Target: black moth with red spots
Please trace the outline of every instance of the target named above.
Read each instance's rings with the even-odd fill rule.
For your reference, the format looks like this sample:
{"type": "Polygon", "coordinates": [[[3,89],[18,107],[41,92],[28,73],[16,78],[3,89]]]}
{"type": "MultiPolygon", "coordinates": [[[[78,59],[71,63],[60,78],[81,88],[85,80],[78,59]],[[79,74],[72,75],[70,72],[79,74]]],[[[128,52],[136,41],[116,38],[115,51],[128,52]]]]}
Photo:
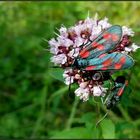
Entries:
{"type": "MultiPolygon", "coordinates": [[[[78,57],[73,61],[72,68],[75,69],[79,69],[81,73],[81,77],[83,77],[83,81],[91,80],[93,85],[96,83],[101,84],[104,82],[103,81],[111,79],[112,70],[113,71],[115,71],[129,68],[133,66],[134,62],[132,58],[128,55],[120,53],[124,48],[126,46],[130,45],[131,41],[130,43],[128,36],[124,36],[121,42],[120,42],[122,35],[122,29],[120,26],[116,25],[112,26],[103,32],[94,40],[89,44],[88,45],[83,47],[84,49],[81,50],[78,57]]],[[[118,79],[124,79],[121,77],[117,77],[116,81],[113,83],[115,83],[115,87],[110,95],[111,97],[107,99],[107,104],[106,102],[107,109],[111,109],[120,99],[122,95],[127,82],[123,81],[123,82],[118,81],[118,79]]]]}

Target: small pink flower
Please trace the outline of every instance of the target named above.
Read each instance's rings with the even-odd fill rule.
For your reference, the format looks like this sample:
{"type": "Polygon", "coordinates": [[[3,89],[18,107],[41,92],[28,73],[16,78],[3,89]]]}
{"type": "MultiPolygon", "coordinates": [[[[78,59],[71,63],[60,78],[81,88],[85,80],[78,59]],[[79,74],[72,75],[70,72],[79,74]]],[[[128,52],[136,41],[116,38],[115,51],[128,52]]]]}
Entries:
{"type": "Polygon", "coordinates": [[[56,47],[57,46],[58,48],[59,44],[53,37],[49,42],[49,45],[53,47],[56,47]]]}
{"type": "Polygon", "coordinates": [[[99,21],[98,24],[103,28],[101,29],[106,29],[110,27],[111,25],[112,24],[108,23],[108,18],[105,17],[104,19],[99,21]]]}
{"type": "Polygon", "coordinates": [[[131,28],[125,27],[127,26],[122,26],[123,36],[125,35],[132,36],[133,38],[134,34],[134,33],[131,28]]]}
{"type": "Polygon", "coordinates": [[[59,51],[58,47],[51,47],[50,50],[51,53],[56,55],[56,53],[57,55],[59,51]]]}
{"type": "Polygon", "coordinates": [[[79,38],[81,34],[81,33],[83,30],[83,25],[78,25],[74,27],[74,31],[79,38]]]}
{"type": "Polygon", "coordinates": [[[63,63],[67,62],[67,58],[65,54],[58,54],[60,55],[56,55],[52,57],[51,58],[51,62],[53,62],[55,64],[65,64],[63,63]]]}
{"type": "Polygon", "coordinates": [[[75,92],[76,96],[80,97],[81,100],[86,101],[89,99],[89,90],[84,88],[79,87],[79,88],[75,90],[75,92]]]}
{"type": "Polygon", "coordinates": [[[132,50],[133,49],[129,47],[125,47],[125,51],[127,52],[131,52],[132,50]]]}
{"type": "Polygon", "coordinates": [[[79,86],[82,88],[86,88],[86,87],[88,84],[88,82],[82,82],[82,84],[81,82],[79,86]]]}
{"type": "Polygon", "coordinates": [[[107,92],[107,88],[105,88],[100,85],[96,86],[95,85],[92,89],[93,91],[93,95],[96,96],[102,96],[107,92]]]}
{"type": "Polygon", "coordinates": [[[72,41],[69,39],[65,37],[61,36],[57,38],[59,45],[59,46],[63,46],[68,47],[73,45],[73,41],[72,41]]]}
{"type": "Polygon", "coordinates": [[[68,37],[67,27],[66,29],[66,27],[62,27],[59,29],[60,35],[60,36],[67,37],[68,37]]]}
{"type": "Polygon", "coordinates": [[[83,44],[85,40],[83,38],[79,37],[78,36],[75,40],[75,44],[73,44],[77,47],[78,47],[83,44]]]}
{"type": "Polygon", "coordinates": [[[136,50],[140,48],[140,46],[139,46],[134,43],[130,46],[133,52],[137,51],[136,50]]]}
{"type": "Polygon", "coordinates": [[[91,32],[90,40],[92,40],[98,36],[101,32],[102,30],[101,26],[94,26],[92,29],[92,34],[91,32]]]}
{"type": "Polygon", "coordinates": [[[65,80],[65,84],[68,85],[72,84],[74,81],[74,76],[70,75],[72,74],[72,69],[66,69],[63,74],[63,76],[65,80]]]}
{"type": "Polygon", "coordinates": [[[76,49],[72,49],[68,54],[68,56],[71,56],[69,57],[74,58],[78,56],[79,54],[80,48],[74,48],[76,49]]]}

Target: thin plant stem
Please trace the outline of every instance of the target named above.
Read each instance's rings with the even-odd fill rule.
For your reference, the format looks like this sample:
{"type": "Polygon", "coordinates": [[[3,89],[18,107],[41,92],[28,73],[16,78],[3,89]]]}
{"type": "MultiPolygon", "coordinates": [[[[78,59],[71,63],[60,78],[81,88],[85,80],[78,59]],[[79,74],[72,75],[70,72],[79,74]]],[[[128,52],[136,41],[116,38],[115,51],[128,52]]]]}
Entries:
{"type": "MultiPolygon", "coordinates": [[[[66,91],[68,91],[68,87],[67,86],[65,87],[60,89],[52,94],[52,95],[48,100],[48,106],[54,98],[61,95],[65,94],[66,91]]],[[[71,89],[72,89],[72,88],[71,87],[71,89]]]]}
{"type": "Polygon", "coordinates": [[[40,112],[37,120],[34,127],[31,137],[32,138],[36,136],[36,134],[41,126],[42,125],[42,121],[44,117],[46,108],[45,105],[46,107],[46,101],[48,90],[48,86],[46,85],[50,85],[49,84],[47,79],[50,78],[46,76],[47,74],[46,72],[45,76],[45,80],[44,78],[45,84],[44,82],[45,85],[42,91],[42,96],[40,100],[40,112]]]}
{"type": "Polygon", "coordinates": [[[73,105],[70,116],[67,123],[66,128],[66,129],[70,129],[72,123],[75,115],[77,106],[79,102],[79,100],[80,99],[76,98],[73,104],[73,105]]]}
{"type": "Polygon", "coordinates": [[[125,111],[119,104],[118,107],[120,111],[123,116],[128,122],[132,121],[132,120],[128,114],[127,111],[125,111]]]}

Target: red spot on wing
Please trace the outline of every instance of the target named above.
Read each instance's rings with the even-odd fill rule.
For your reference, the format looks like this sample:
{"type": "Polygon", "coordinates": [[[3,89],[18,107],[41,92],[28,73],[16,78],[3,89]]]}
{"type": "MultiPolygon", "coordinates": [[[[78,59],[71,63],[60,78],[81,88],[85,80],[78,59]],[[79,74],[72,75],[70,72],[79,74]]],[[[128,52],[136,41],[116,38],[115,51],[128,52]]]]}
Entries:
{"type": "Polygon", "coordinates": [[[103,67],[109,66],[112,62],[112,59],[111,58],[106,60],[103,62],[103,67]]]}
{"type": "Polygon", "coordinates": [[[102,58],[106,56],[106,54],[102,54],[98,57],[101,58],[102,58]]]}
{"type": "Polygon", "coordinates": [[[126,58],[124,56],[120,58],[119,63],[117,63],[114,65],[115,69],[121,69],[121,68],[126,61],[126,58]]]}
{"type": "Polygon", "coordinates": [[[93,49],[94,48],[99,44],[97,42],[93,42],[92,45],[93,49]]]}
{"type": "Polygon", "coordinates": [[[84,53],[88,50],[84,49],[80,51],[80,55],[84,54],[84,53]]]}
{"type": "Polygon", "coordinates": [[[90,52],[85,49],[84,49],[79,53],[81,54],[79,54],[81,58],[87,58],[90,54],[90,52]]]}
{"type": "Polygon", "coordinates": [[[115,41],[113,42],[118,41],[119,37],[117,34],[116,34],[107,33],[103,35],[103,38],[107,40],[110,39],[112,39],[112,41],[115,41]]]}
{"type": "Polygon", "coordinates": [[[103,36],[103,38],[107,40],[111,38],[112,36],[113,35],[109,33],[105,33],[103,36]]]}
{"type": "Polygon", "coordinates": [[[102,67],[101,70],[107,70],[107,67],[102,67]]]}
{"type": "Polygon", "coordinates": [[[116,42],[117,40],[118,42],[119,36],[117,34],[112,34],[112,40],[116,42]]]}
{"type": "Polygon", "coordinates": [[[105,47],[102,45],[96,42],[93,42],[92,45],[93,48],[97,48],[99,50],[104,50],[105,47]]]}
{"type": "Polygon", "coordinates": [[[120,63],[123,64],[126,62],[126,58],[124,56],[120,58],[120,63]]]}
{"type": "Polygon", "coordinates": [[[104,50],[106,48],[102,45],[98,45],[97,48],[99,50],[104,50]]]}
{"type": "Polygon", "coordinates": [[[88,68],[87,66],[85,70],[93,70],[97,67],[95,66],[88,66],[88,68]]]}
{"type": "Polygon", "coordinates": [[[117,63],[114,65],[115,70],[116,69],[121,69],[122,65],[123,64],[117,63]]]}

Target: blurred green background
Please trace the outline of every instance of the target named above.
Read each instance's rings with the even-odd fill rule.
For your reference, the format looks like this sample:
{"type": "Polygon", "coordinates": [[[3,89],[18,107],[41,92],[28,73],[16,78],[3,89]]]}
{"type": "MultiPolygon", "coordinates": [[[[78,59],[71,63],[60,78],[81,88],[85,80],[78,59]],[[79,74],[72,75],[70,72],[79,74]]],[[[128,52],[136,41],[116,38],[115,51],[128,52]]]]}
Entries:
{"type": "Polygon", "coordinates": [[[78,20],[85,19],[89,10],[91,18],[94,16],[97,11],[99,18],[109,17],[109,23],[130,26],[136,33],[132,40],[140,45],[140,2],[77,2],[0,2],[0,137],[28,138],[139,138],[140,136],[140,86],[139,82],[140,78],[140,50],[133,54],[136,61],[135,65],[131,70],[127,70],[122,72],[124,75],[128,74],[130,81],[129,87],[131,88],[131,92],[130,96],[126,96],[130,93],[129,90],[118,106],[112,110],[104,121],[102,121],[98,128],[95,128],[95,124],[106,112],[105,107],[98,102],[98,98],[96,101],[92,99],[86,102],[79,101],[74,95],[74,87],[69,95],[68,88],[61,80],[57,80],[61,78],[61,73],[55,69],[49,68],[50,62],[50,54],[43,49],[48,47],[48,43],[44,41],[44,38],[48,40],[55,36],[53,32],[63,24],[67,27],[75,24],[78,20]]]}

